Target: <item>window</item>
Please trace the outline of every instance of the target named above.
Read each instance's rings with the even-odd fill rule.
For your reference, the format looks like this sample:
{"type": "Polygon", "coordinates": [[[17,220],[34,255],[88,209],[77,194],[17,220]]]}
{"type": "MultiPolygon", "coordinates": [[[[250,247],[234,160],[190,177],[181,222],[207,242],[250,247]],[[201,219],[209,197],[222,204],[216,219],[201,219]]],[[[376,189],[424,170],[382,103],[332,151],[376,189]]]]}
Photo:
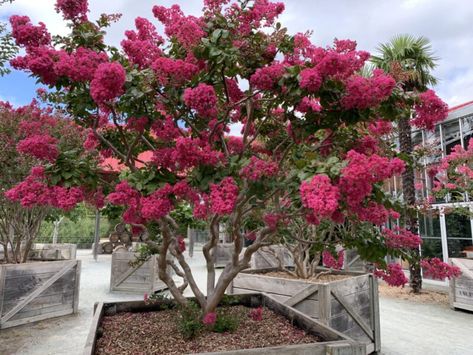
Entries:
{"type": "Polygon", "coordinates": [[[460,257],[464,256],[462,253],[465,248],[473,244],[471,228],[471,223],[469,214],[469,210],[456,210],[452,212],[445,215],[447,237],[448,251],[448,257],[460,257]]]}

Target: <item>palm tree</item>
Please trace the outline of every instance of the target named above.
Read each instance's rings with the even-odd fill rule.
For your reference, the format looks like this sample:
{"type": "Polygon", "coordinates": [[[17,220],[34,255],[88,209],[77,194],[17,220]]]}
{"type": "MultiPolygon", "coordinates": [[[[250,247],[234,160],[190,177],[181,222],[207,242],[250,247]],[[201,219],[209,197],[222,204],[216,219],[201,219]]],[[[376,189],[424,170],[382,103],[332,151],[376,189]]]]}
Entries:
{"type": "MultiPolygon", "coordinates": [[[[397,81],[406,95],[427,90],[428,86],[437,84],[437,79],[429,73],[436,67],[438,58],[434,57],[429,40],[424,37],[415,37],[408,35],[398,35],[386,44],[381,44],[377,49],[380,55],[372,56],[371,61],[375,66],[391,74],[397,81]]],[[[408,207],[407,212],[404,218],[405,228],[414,233],[418,234],[418,220],[416,211],[412,208],[415,204],[415,175],[413,165],[408,163],[406,169],[402,176],[402,189],[404,200],[408,207]]],[[[398,118],[398,124],[400,147],[400,153],[409,158],[409,161],[413,161],[412,129],[410,123],[411,113],[409,109],[398,118]]],[[[419,293],[422,288],[422,281],[420,265],[420,253],[417,249],[415,260],[409,264],[410,274],[410,284],[414,293],[419,293]]]]}

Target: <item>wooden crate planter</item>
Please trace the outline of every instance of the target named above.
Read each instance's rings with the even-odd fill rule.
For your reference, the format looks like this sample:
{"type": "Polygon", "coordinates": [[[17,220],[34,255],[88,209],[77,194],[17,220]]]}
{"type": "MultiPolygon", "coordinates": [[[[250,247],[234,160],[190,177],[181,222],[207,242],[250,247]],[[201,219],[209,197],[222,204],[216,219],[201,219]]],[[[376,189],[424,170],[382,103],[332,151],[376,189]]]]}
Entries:
{"type": "Polygon", "coordinates": [[[263,292],[272,296],[287,305],[309,316],[357,341],[365,344],[367,353],[375,352],[380,350],[380,328],[378,290],[377,281],[371,274],[338,271],[333,274],[353,276],[349,278],[335,281],[315,283],[301,280],[264,276],[264,273],[275,269],[266,270],[249,270],[241,273],[234,279],[227,292],[231,294],[239,294],[249,292],[263,292]]]}
{"type": "Polygon", "coordinates": [[[270,246],[262,247],[252,255],[251,262],[251,269],[265,269],[269,268],[278,267],[281,261],[283,267],[294,267],[294,262],[292,256],[288,249],[283,246],[279,245],[272,245],[270,246]]]}
{"type": "Polygon", "coordinates": [[[473,311],[473,259],[464,259],[454,258],[450,260],[451,264],[459,267],[462,273],[460,277],[450,280],[450,290],[449,294],[450,304],[452,308],[465,309],[463,310],[473,311]]]}
{"type": "Polygon", "coordinates": [[[2,329],[69,314],[76,313],[78,308],[81,264],[79,260],[38,262],[22,264],[6,264],[0,265],[0,329],[2,329]]]}
{"type": "Polygon", "coordinates": [[[143,264],[136,266],[131,266],[129,263],[135,261],[137,254],[133,252],[125,251],[117,251],[112,254],[110,291],[119,291],[139,293],[143,294],[146,293],[152,293],[166,288],[165,284],[159,279],[157,257],[157,255],[153,255],[143,264]]]}
{"type": "MultiPolygon", "coordinates": [[[[288,355],[295,354],[326,355],[362,355],[366,354],[364,345],[356,342],[341,333],[330,328],[318,321],[307,316],[295,309],[287,306],[283,304],[270,295],[258,294],[249,294],[233,296],[238,299],[240,304],[252,307],[264,306],[284,316],[292,321],[297,326],[325,340],[322,342],[306,344],[281,346],[264,348],[248,349],[214,353],[204,353],[207,354],[221,354],[230,355],[245,354],[243,355],[284,354],[288,355]]],[[[147,304],[142,301],[129,301],[127,302],[95,303],[94,315],[91,328],[86,343],[83,354],[86,355],[91,355],[95,354],[96,341],[101,335],[101,321],[104,315],[111,315],[123,312],[155,312],[167,308],[172,301],[163,301],[151,304],[147,304]]]]}
{"type": "Polygon", "coordinates": [[[76,254],[77,246],[74,244],[47,244],[35,243],[31,249],[29,256],[29,260],[51,261],[62,260],[72,260],[76,259],[76,254]]]}

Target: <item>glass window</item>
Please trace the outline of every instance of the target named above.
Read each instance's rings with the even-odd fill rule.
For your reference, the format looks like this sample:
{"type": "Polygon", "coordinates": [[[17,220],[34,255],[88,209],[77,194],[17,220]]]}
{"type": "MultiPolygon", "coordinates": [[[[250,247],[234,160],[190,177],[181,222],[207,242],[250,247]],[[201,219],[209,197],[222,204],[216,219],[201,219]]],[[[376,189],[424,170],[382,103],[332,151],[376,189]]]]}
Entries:
{"type": "Polygon", "coordinates": [[[424,215],[419,215],[419,233],[422,238],[421,253],[423,258],[432,258],[436,257],[443,260],[443,255],[441,238],[440,221],[437,210],[428,213],[424,215]]]}
{"type": "Polygon", "coordinates": [[[452,212],[445,215],[446,223],[447,238],[448,250],[449,257],[463,257],[465,248],[473,245],[470,217],[468,211],[469,210],[460,211],[462,210],[456,210],[452,212]]]}
{"type": "Polygon", "coordinates": [[[471,116],[465,117],[462,122],[462,126],[463,136],[464,147],[467,148],[469,140],[473,138],[473,115],[471,116]]]}
{"type": "Polygon", "coordinates": [[[425,164],[428,165],[438,162],[442,156],[442,150],[440,138],[440,127],[441,126],[437,125],[434,131],[424,131],[425,137],[425,144],[428,150],[432,152],[425,160],[425,164]]]}
{"type": "Polygon", "coordinates": [[[447,155],[450,154],[454,146],[461,144],[460,137],[459,120],[456,119],[452,121],[442,124],[443,140],[444,147],[447,155]]]}

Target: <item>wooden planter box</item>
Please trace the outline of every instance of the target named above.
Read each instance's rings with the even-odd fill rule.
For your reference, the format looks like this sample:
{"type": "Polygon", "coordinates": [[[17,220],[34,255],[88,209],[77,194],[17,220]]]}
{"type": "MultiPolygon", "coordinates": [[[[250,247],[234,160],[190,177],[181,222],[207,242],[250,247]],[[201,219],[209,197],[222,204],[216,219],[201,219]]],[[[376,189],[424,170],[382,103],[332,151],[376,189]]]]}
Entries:
{"type": "Polygon", "coordinates": [[[29,260],[51,261],[62,260],[72,260],[76,259],[76,254],[77,246],[74,244],[45,244],[35,243],[31,249],[29,256],[29,260]]]}
{"type": "Polygon", "coordinates": [[[0,265],[0,329],[6,328],[69,314],[76,313],[78,308],[81,262],[77,259],[67,261],[37,262],[22,264],[8,264],[0,265]]]}
{"type": "Polygon", "coordinates": [[[157,257],[157,255],[153,255],[143,264],[139,266],[131,266],[129,263],[135,261],[137,253],[126,251],[117,251],[112,254],[111,270],[110,291],[119,291],[139,293],[143,294],[146,293],[152,294],[154,292],[165,289],[166,285],[159,279],[157,257]]]}
{"type": "MultiPolygon", "coordinates": [[[[271,296],[263,294],[247,294],[243,295],[233,296],[238,299],[240,304],[252,307],[264,306],[278,313],[283,315],[299,327],[325,340],[324,342],[305,344],[240,350],[205,354],[219,354],[232,355],[243,354],[247,355],[254,354],[284,354],[288,355],[295,354],[328,355],[326,354],[339,355],[362,355],[366,354],[364,345],[355,342],[344,335],[324,325],[320,322],[307,316],[295,309],[289,307],[283,304],[271,296]]],[[[123,312],[155,312],[169,307],[172,301],[164,301],[148,304],[142,301],[127,301],[129,302],[96,303],[92,325],[88,336],[84,350],[84,355],[93,355],[95,352],[96,341],[101,335],[101,321],[104,315],[111,315],[123,312]]]]}
{"type": "Polygon", "coordinates": [[[253,254],[251,260],[251,269],[264,269],[278,267],[281,260],[283,267],[293,267],[294,265],[293,259],[291,254],[288,249],[283,246],[279,245],[272,245],[270,246],[262,247],[253,254]]]}
{"type": "Polygon", "coordinates": [[[452,308],[465,309],[463,310],[473,311],[473,259],[466,259],[452,258],[450,260],[451,264],[459,267],[462,273],[460,277],[451,279],[449,282],[450,284],[450,290],[449,294],[450,304],[452,308]]]}
{"type": "Polygon", "coordinates": [[[233,281],[227,292],[231,294],[238,294],[250,292],[263,292],[270,295],[286,305],[295,309],[365,345],[367,354],[381,350],[378,290],[377,280],[370,274],[339,271],[332,273],[342,275],[350,275],[350,278],[335,281],[315,283],[301,280],[265,276],[264,273],[275,269],[251,270],[240,273],[233,281]]]}

